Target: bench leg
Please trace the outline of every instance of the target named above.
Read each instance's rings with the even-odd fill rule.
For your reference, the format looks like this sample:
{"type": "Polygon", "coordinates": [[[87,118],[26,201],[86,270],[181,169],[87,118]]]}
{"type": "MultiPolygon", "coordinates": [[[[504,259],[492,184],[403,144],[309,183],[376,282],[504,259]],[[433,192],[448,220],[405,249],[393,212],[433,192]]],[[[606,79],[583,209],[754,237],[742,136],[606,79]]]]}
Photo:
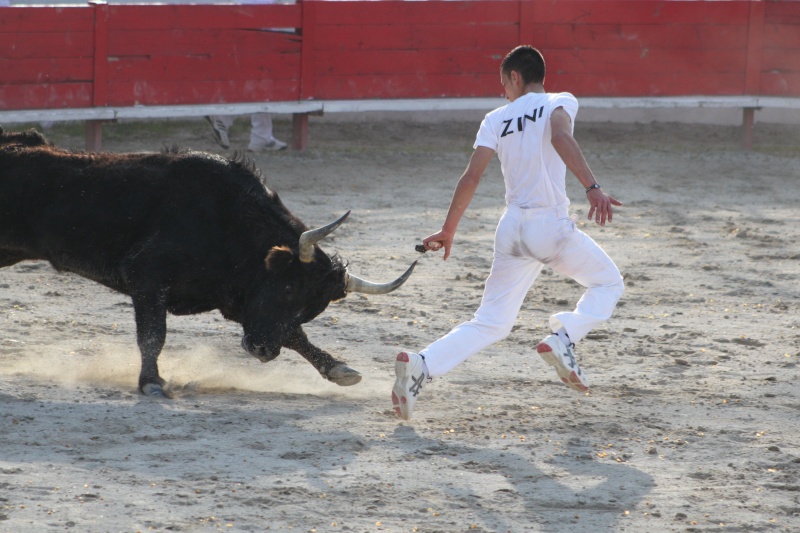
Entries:
{"type": "Polygon", "coordinates": [[[294,113],[292,121],[292,145],[293,149],[302,151],[306,149],[308,145],[308,131],[309,113],[294,113]]]}
{"type": "Polygon", "coordinates": [[[98,152],[102,151],[102,127],[103,121],[99,120],[85,120],[85,148],[87,152],[98,152]]]}
{"type": "Polygon", "coordinates": [[[754,137],[754,116],[756,108],[743,108],[742,137],[742,144],[745,149],[748,150],[752,149],[754,137]]]}

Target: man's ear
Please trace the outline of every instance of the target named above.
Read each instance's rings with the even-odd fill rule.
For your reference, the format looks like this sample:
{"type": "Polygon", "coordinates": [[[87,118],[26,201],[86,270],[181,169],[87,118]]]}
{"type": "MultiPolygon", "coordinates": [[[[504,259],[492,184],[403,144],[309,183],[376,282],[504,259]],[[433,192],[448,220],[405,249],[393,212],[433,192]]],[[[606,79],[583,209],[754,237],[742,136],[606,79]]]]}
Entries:
{"type": "Polygon", "coordinates": [[[276,246],[270,250],[265,260],[266,269],[279,273],[285,271],[290,265],[294,256],[291,250],[285,246],[276,246]]]}

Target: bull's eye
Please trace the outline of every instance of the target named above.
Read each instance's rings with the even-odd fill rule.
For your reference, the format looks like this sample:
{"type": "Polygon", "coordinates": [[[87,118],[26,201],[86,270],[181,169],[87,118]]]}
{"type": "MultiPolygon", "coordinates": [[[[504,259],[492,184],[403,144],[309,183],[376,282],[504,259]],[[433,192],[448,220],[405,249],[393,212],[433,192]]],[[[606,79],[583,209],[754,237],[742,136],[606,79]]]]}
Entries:
{"type": "Polygon", "coordinates": [[[287,298],[291,298],[293,293],[293,289],[291,285],[287,285],[284,290],[285,294],[285,295],[287,298]]]}

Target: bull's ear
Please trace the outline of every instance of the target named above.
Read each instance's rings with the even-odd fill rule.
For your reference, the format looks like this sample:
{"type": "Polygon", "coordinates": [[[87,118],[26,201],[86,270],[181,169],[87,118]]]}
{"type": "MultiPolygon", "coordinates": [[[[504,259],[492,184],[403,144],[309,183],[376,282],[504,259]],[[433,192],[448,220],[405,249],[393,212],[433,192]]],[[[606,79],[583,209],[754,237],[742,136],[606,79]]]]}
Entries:
{"type": "Polygon", "coordinates": [[[287,269],[291,263],[293,258],[293,253],[287,246],[276,246],[270,250],[266,258],[265,263],[268,270],[274,271],[280,273],[287,269]]]}

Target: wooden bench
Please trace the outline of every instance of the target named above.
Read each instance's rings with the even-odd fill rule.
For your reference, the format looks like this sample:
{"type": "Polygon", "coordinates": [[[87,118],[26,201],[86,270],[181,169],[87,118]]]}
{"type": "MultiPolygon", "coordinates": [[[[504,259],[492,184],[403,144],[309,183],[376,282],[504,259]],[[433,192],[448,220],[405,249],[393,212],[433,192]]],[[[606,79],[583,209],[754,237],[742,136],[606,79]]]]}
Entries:
{"type": "Polygon", "coordinates": [[[666,108],[679,108],[742,109],[742,146],[747,149],[752,149],[754,138],[755,111],[765,108],[800,110],[800,98],[757,96],[685,96],[683,97],[653,97],[631,98],[583,98],[579,100],[582,108],[620,109],[641,108],[647,109],[666,108]]]}
{"type": "MultiPolygon", "coordinates": [[[[269,112],[275,114],[293,114],[292,145],[294,149],[303,150],[309,146],[309,116],[343,112],[352,113],[383,111],[410,112],[482,110],[489,111],[506,103],[502,98],[440,98],[436,99],[382,99],[313,101],[199,105],[113,107],[99,108],[23,110],[0,111],[0,124],[70,121],[84,121],[86,125],[86,151],[98,151],[102,150],[102,125],[122,119],[154,119],[192,117],[200,117],[208,115],[247,115],[259,112],[269,112]]],[[[674,97],[608,98],[593,97],[579,98],[582,109],[650,109],[679,108],[742,109],[742,145],[748,149],[752,148],[754,137],[754,119],[755,111],[765,108],[800,110],[800,98],[744,96],[688,96],[674,97]]]]}

